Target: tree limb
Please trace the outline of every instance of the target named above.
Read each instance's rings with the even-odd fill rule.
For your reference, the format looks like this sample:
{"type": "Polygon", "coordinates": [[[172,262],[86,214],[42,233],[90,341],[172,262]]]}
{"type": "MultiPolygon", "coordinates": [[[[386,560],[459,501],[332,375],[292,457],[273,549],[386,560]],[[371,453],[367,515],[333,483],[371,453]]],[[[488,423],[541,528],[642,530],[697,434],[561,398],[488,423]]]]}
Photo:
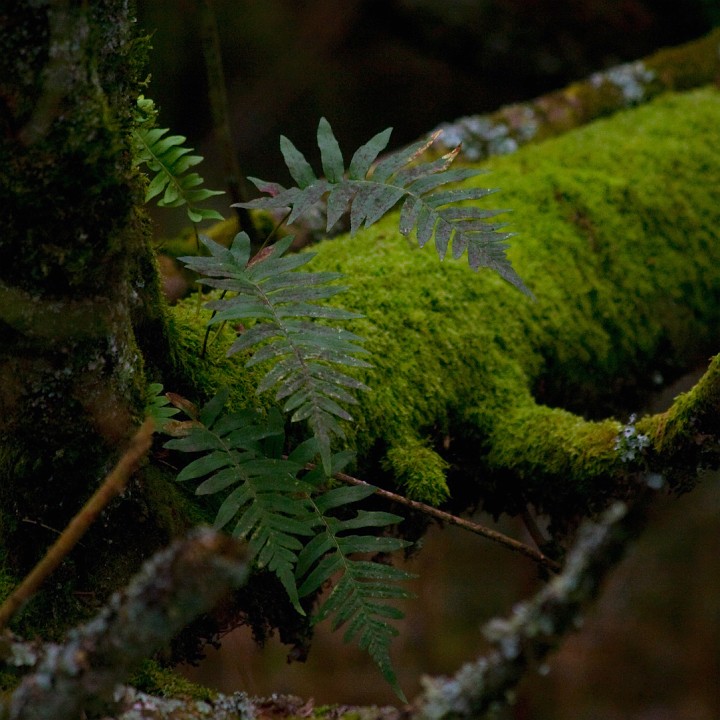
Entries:
{"type": "Polygon", "coordinates": [[[607,510],[597,523],[588,523],[581,528],[577,541],[568,556],[564,570],[528,602],[518,605],[509,619],[494,619],[485,628],[485,636],[498,648],[494,652],[464,666],[451,678],[423,678],[424,691],[415,701],[411,717],[420,720],[478,719],[497,706],[512,702],[514,688],[529,669],[537,669],[549,653],[556,648],[565,636],[579,626],[582,610],[598,596],[601,583],[622,557],[629,542],[638,535],[644,525],[646,504],[644,500],[629,510],[623,503],[617,503],[607,510]]]}
{"type": "Polygon", "coordinates": [[[247,574],[242,547],[236,541],[208,529],[199,529],[149,560],[127,588],[113,596],[106,607],[89,623],[72,631],[64,645],[48,644],[44,647],[44,656],[33,674],[26,677],[12,696],[8,707],[0,709],[0,715],[15,720],[77,720],[83,710],[103,711],[112,700],[116,685],[126,679],[139,661],[152,655],[196,616],[211,609],[225,593],[245,582],[247,574]]]}

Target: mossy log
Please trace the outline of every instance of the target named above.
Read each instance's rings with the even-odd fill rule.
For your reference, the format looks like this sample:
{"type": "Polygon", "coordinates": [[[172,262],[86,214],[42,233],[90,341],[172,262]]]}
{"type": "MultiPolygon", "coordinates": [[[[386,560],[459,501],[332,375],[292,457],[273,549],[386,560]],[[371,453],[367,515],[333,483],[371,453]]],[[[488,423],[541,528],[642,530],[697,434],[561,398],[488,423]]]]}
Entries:
{"type": "MultiPolygon", "coordinates": [[[[399,235],[395,216],[352,238],[342,237],[315,246],[314,268],[345,272],[349,289],[338,298],[342,305],[366,316],[351,328],[367,339],[374,365],[362,378],[373,390],[362,395],[347,442],[358,452],[358,472],[373,483],[398,483],[409,496],[437,504],[453,495],[460,504],[482,500],[491,512],[519,512],[530,504],[551,515],[558,527],[630,493],[637,473],[651,468],[679,488],[692,483],[698,462],[711,462],[711,438],[717,431],[717,361],[711,367],[707,381],[665,415],[631,422],[629,414],[642,408],[646,393],[717,352],[717,328],[720,317],[720,193],[719,92],[711,87],[685,94],[671,92],[648,104],[483,165],[490,172],[475,181],[502,190],[491,197],[494,205],[512,208],[512,261],[537,298],[534,302],[488,271],[472,272],[463,261],[440,261],[430,248],[420,249],[399,235]]],[[[231,372],[243,376],[236,363],[231,372]]]]}

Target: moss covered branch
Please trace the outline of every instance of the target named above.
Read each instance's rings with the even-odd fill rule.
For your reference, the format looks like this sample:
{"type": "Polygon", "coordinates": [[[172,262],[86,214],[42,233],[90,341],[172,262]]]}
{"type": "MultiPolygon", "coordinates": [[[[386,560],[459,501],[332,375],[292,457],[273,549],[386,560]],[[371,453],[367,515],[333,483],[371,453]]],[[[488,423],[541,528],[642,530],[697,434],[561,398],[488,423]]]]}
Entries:
{"type": "Polygon", "coordinates": [[[511,153],[524,145],[557,136],[599,118],[649,101],[664,92],[690,89],[717,82],[720,77],[720,30],[715,30],[703,38],[677,47],[664,49],[644,59],[614,67],[594,74],[582,81],[573,83],[563,89],[539,97],[531,101],[509,105],[489,114],[465,117],[441,126],[444,132],[439,143],[450,149],[462,143],[461,153],[469,161],[477,161],[491,156],[511,153]]]}
{"type": "MultiPolygon", "coordinates": [[[[354,238],[343,237],[316,246],[315,268],[346,273],[349,289],[338,302],[366,316],[351,328],[366,339],[375,365],[360,378],[373,389],[359,398],[358,422],[347,428],[350,445],[358,451],[360,477],[397,485],[412,498],[436,504],[448,491],[462,502],[483,501],[492,512],[520,512],[530,503],[553,517],[559,529],[636,491],[635,477],[649,469],[661,473],[673,446],[659,434],[672,417],[672,427],[683,430],[685,399],[667,416],[632,424],[630,416],[641,409],[649,393],[717,352],[716,326],[720,320],[720,188],[715,180],[720,172],[720,93],[709,88],[685,93],[669,93],[652,102],[485,164],[490,174],[479,181],[501,189],[493,204],[513,208],[512,229],[518,232],[510,252],[517,269],[538,300],[532,302],[489,272],[474,273],[459,262],[439,263],[432,251],[415,249],[400,236],[393,216],[354,238]],[[625,448],[638,435],[648,434],[650,445],[625,448]]],[[[711,417],[718,404],[708,379],[693,395],[711,417]]],[[[178,309],[178,334],[196,336],[182,308],[178,309]]],[[[686,431],[671,453],[679,460],[691,439],[686,431]]],[[[686,465],[684,479],[670,479],[674,486],[686,485],[696,473],[686,465]]],[[[702,461],[711,462],[709,440],[702,461]]]]}

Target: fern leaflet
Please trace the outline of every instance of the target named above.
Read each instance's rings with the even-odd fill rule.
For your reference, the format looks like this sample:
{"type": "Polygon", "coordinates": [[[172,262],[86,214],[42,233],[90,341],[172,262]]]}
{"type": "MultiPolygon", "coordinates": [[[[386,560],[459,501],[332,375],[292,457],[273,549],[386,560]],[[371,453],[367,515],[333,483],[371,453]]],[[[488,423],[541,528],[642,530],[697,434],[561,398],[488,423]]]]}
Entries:
{"type": "Polygon", "coordinates": [[[491,223],[487,220],[506,211],[456,205],[461,201],[481,199],[495,190],[482,188],[446,189],[448,185],[461,182],[482,173],[474,168],[449,169],[458,152],[459,147],[433,162],[417,163],[419,156],[439,137],[440,131],[404,149],[389,155],[372,167],[380,152],[388,145],[391,129],[379,133],[355,152],[346,175],[343,158],[337,141],[328,122],[322,117],[318,127],[317,136],[325,178],[317,178],[312,167],[287,137],[281,136],[281,150],[288,168],[298,187],[288,188],[254,178],[249,178],[266,197],[238,204],[241,208],[292,209],[286,221],[290,224],[327,195],[327,231],[331,229],[344,213],[350,211],[350,230],[353,235],[360,227],[373,225],[402,200],[399,225],[400,232],[406,236],[414,231],[421,248],[433,239],[440,259],[444,259],[451,246],[453,258],[460,258],[466,251],[471,268],[488,267],[527,294],[531,294],[506,257],[506,240],[516,233],[501,232],[506,223],[491,223]]]}
{"type": "Polygon", "coordinates": [[[145,415],[153,418],[157,430],[162,431],[170,419],[180,411],[177,408],[170,406],[170,402],[166,395],[162,395],[163,385],[159,383],[152,383],[148,386],[147,391],[149,396],[145,408],[145,415]]]}
{"type": "MultiPolygon", "coordinates": [[[[228,392],[223,390],[196,414],[192,422],[184,426],[186,436],[165,442],[166,449],[204,453],[180,470],[177,481],[203,480],[194,491],[201,496],[229,491],[220,506],[214,523],[216,528],[232,526],[231,534],[248,540],[250,553],[258,567],[265,567],[278,576],[296,610],[305,615],[299,600],[316,592],[337,573],[341,574],[338,582],[313,619],[314,624],[332,616],[333,630],[346,624],[345,641],[357,640],[361,648],[367,650],[398,695],[405,701],[389,657],[389,644],[398,631],[387,621],[404,617],[401,611],[383,601],[409,598],[412,594],[394,584],[412,575],[381,563],[351,558],[356,553],[390,553],[410,544],[405,540],[360,533],[401,522],[402,517],[385,512],[358,510],[354,516],[342,519],[330,513],[364,500],[376,490],[371,486],[324,489],[327,479],[321,465],[300,477],[304,468],[317,454],[318,446],[315,438],[298,445],[286,459],[281,455],[285,440],[281,414],[273,411],[265,417],[255,409],[223,414],[228,392]]],[[[331,457],[332,471],[339,472],[352,456],[346,452],[331,457]]]]}
{"type": "Polygon", "coordinates": [[[186,206],[188,217],[194,223],[209,219],[224,220],[223,216],[216,210],[198,207],[198,204],[212,196],[225,194],[221,191],[213,191],[201,187],[204,181],[197,172],[186,174],[190,168],[202,162],[202,156],[192,154],[192,149],[183,146],[186,140],[185,136],[175,135],[166,135],[170,130],[152,127],[156,114],[152,101],[141,96],[137,102],[139,111],[137,116],[138,124],[132,133],[135,147],[135,161],[139,165],[144,163],[154,176],[146,189],[145,202],[162,195],[157,204],[162,207],[175,207],[186,206]]]}
{"type": "Polygon", "coordinates": [[[337,273],[295,272],[312,259],[313,253],[304,253],[284,257],[292,241],[291,237],[284,238],[270,248],[260,261],[250,261],[250,241],[246,233],[238,233],[229,249],[206,238],[200,238],[210,252],[210,257],[190,256],[180,258],[188,267],[202,275],[204,284],[235,293],[235,297],[210,301],[206,306],[217,311],[210,322],[237,321],[256,323],[241,333],[228,350],[228,355],[247,350],[255,352],[246,364],[252,366],[268,360],[273,364],[257,388],[258,394],[274,388],[276,400],[284,401],[283,410],[292,413],[291,421],[307,420],[319,446],[323,466],[329,471],[332,436],[345,436],[337,418],[348,421],[353,419],[341,404],[352,404],[358,402],[349,391],[368,389],[363,383],[341,371],[338,367],[367,367],[368,363],[356,356],[366,352],[361,346],[362,339],[349,331],[313,322],[307,319],[342,320],[359,317],[355,313],[316,303],[340,293],[344,289],[331,283],[343,276],[337,273]]]}
{"type": "Polygon", "coordinates": [[[190,427],[186,436],[168,441],[165,448],[187,452],[202,452],[202,456],[186,465],[176,479],[181,482],[205,477],[195,492],[199,495],[215,494],[233,488],[219,507],[214,525],[219,530],[233,521],[232,536],[248,539],[250,553],[259,567],[266,567],[278,576],[297,611],[305,614],[300,604],[294,577],[294,569],[298,552],[304,547],[298,537],[313,535],[312,524],[307,521],[308,511],[303,501],[297,499],[298,494],[305,495],[310,488],[296,477],[306,463],[281,457],[284,435],[282,418],[277,411],[264,418],[256,410],[246,410],[232,414],[220,414],[229,394],[226,390],[219,393],[201,410],[198,420],[190,427]]]}
{"type": "MultiPolygon", "coordinates": [[[[340,578],[313,618],[315,624],[330,617],[333,631],[345,625],[344,642],[356,640],[361,648],[369,653],[385,678],[403,702],[407,701],[399,685],[389,654],[390,642],[399,632],[387,621],[401,619],[404,615],[400,610],[384,601],[411,598],[413,594],[395,583],[414,576],[399,569],[378,562],[356,559],[350,556],[359,553],[390,553],[411,544],[398,538],[364,534],[350,534],[354,530],[375,527],[383,527],[400,522],[402,517],[386,512],[359,510],[354,517],[343,519],[327,514],[330,510],[356,503],[368,497],[375,489],[371,486],[336,487],[308,500],[316,516],[315,521],[316,534],[299,555],[295,574],[301,582],[298,592],[301,598],[317,591],[336,574],[340,572],[340,578]]],[[[335,465],[332,472],[339,472],[342,468],[335,465]]]]}

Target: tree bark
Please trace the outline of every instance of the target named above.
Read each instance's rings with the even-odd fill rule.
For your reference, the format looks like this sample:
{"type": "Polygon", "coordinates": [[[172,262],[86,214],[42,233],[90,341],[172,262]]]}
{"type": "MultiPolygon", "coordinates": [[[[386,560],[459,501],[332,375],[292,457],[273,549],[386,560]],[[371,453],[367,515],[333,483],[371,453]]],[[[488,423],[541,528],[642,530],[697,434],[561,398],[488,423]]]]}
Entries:
{"type": "Polygon", "coordinates": [[[88,3],[53,0],[38,3],[8,2],[0,14],[0,156],[0,202],[6,214],[0,247],[0,497],[8,521],[2,523],[12,571],[22,574],[53,539],[47,528],[61,530],[110,468],[123,444],[143,417],[147,371],[166,355],[164,315],[146,218],[142,215],[143,183],[133,165],[129,131],[146,55],[144,42],[135,36],[131,6],[124,0],[104,0],[88,3]]]}

